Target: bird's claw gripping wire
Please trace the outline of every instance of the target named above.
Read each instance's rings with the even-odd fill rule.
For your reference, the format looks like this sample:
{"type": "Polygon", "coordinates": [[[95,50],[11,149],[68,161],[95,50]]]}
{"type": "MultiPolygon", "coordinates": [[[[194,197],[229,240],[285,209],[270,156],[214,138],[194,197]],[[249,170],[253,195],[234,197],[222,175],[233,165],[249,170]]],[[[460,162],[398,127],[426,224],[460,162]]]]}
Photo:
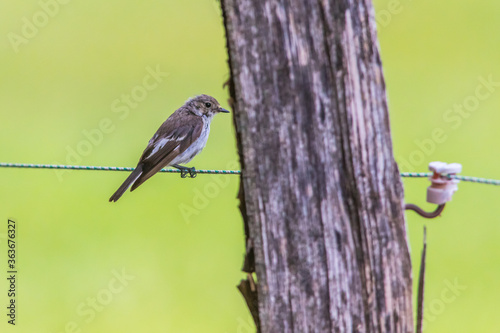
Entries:
{"type": "Polygon", "coordinates": [[[185,167],[178,165],[172,165],[176,168],[180,170],[181,174],[181,178],[186,178],[189,173],[190,178],[194,178],[198,175],[197,174],[195,167],[190,167],[192,168],[185,167]]]}
{"type": "Polygon", "coordinates": [[[192,167],[188,169],[189,171],[190,178],[195,178],[197,175],[196,169],[193,167],[192,167]]]}

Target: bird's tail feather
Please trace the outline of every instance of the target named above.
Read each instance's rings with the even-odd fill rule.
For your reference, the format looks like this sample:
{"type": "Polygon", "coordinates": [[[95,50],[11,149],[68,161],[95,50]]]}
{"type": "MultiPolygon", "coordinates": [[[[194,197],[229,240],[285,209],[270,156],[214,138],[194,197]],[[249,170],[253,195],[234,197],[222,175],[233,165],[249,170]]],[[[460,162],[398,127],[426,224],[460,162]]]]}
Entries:
{"type": "Polygon", "coordinates": [[[116,202],[124,193],[141,175],[143,171],[142,166],[138,165],[136,168],[123,183],[118,189],[111,197],[109,200],[111,202],[116,202]]]}

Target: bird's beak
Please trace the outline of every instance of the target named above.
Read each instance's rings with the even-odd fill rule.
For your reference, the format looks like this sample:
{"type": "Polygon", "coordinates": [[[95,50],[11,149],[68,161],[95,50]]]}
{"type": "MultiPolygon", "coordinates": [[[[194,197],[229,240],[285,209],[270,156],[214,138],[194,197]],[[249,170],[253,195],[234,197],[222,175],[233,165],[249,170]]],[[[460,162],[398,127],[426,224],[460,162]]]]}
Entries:
{"type": "Polygon", "coordinates": [[[224,113],[229,113],[229,111],[228,110],[221,107],[219,107],[218,111],[224,113]]]}

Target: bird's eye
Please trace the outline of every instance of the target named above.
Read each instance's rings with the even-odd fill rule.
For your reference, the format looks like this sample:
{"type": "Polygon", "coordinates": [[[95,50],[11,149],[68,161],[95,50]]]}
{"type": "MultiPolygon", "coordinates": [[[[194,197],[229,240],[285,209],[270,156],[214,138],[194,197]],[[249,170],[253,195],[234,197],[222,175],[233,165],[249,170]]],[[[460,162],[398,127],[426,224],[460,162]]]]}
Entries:
{"type": "Polygon", "coordinates": [[[209,108],[213,105],[209,102],[206,102],[205,105],[208,109],[209,108]]]}

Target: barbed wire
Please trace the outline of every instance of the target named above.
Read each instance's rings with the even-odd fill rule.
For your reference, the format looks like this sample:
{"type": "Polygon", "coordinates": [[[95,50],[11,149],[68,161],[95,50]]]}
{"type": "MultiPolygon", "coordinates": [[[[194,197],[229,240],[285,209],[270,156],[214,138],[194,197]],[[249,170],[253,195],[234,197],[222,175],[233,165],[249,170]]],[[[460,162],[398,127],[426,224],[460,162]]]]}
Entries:
{"type": "MultiPolygon", "coordinates": [[[[0,168],[22,168],[45,169],[84,170],[107,171],[125,171],[130,172],[136,169],[132,167],[94,166],[64,165],[52,164],[41,164],[19,163],[4,163],[0,162],[0,168]]],[[[461,181],[495,185],[500,185],[500,180],[466,176],[456,175],[446,175],[450,179],[456,179],[461,181]]],[[[200,174],[222,174],[237,175],[241,174],[241,170],[223,170],[197,169],[196,172],[200,174]]],[[[401,177],[414,178],[423,178],[430,177],[433,173],[426,172],[422,173],[416,172],[400,172],[401,177]]],[[[170,169],[163,169],[159,172],[170,173],[181,173],[181,170],[168,168],[170,169]]]]}

